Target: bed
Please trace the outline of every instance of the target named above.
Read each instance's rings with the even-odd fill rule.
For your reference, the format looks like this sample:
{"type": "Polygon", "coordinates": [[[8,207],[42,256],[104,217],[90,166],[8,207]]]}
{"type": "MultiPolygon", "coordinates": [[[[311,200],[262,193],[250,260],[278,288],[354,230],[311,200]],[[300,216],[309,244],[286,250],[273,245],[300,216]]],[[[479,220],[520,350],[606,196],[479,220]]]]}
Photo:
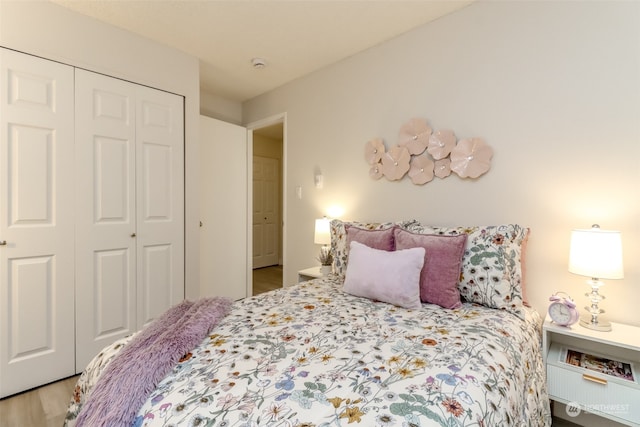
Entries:
{"type": "MultiPolygon", "coordinates": [[[[523,250],[529,229],[514,225],[492,227],[446,228],[426,227],[414,221],[376,224],[334,222],[332,226],[332,249],[335,254],[335,274],[233,302],[230,311],[196,347],[189,351],[153,389],[135,415],[132,425],[167,426],[333,426],[352,425],[375,426],[549,426],[551,422],[540,344],[540,315],[527,305],[522,286],[523,250]],[[388,256],[382,252],[410,252],[396,247],[391,251],[374,248],[386,245],[391,232],[395,245],[401,246],[403,236],[418,240],[442,236],[444,241],[461,250],[455,278],[458,300],[454,308],[444,307],[451,302],[451,296],[442,290],[435,292],[438,303],[422,301],[387,301],[385,295],[365,296],[356,294],[370,291],[372,278],[355,275],[362,259],[377,276],[385,276],[372,265],[370,250],[381,251],[373,256],[388,256]],[[368,286],[357,287],[363,279],[368,286]]],[[[101,373],[136,336],[123,339],[102,350],[80,377],[65,420],[66,426],[73,426],[101,373]]],[[[446,266],[427,264],[429,250],[411,252],[414,259],[422,258],[417,280],[422,287],[426,266],[446,276],[446,266]]],[[[391,299],[408,293],[396,282],[391,299]]],[[[416,267],[402,264],[402,272],[416,267]]],[[[427,246],[435,254],[432,241],[427,246]]],[[[405,273],[394,272],[396,279],[405,273]]],[[[389,270],[388,259],[382,263],[389,270]]]]}

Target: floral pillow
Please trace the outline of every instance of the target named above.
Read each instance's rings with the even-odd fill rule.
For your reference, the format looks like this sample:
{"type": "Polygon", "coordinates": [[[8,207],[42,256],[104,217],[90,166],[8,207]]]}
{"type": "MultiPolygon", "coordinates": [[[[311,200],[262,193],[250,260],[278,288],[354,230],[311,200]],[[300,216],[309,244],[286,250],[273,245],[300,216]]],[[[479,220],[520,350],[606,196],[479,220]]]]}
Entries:
{"type": "Polygon", "coordinates": [[[454,235],[467,234],[467,239],[462,261],[460,280],[458,285],[461,296],[467,301],[477,303],[492,308],[507,310],[519,316],[524,317],[522,284],[523,280],[522,264],[523,258],[523,247],[526,243],[530,229],[514,224],[491,226],[457,227],[452,228],[427,226],[414,223],[408,225],[403,228],[414,233],[427,234],[454,235]]]}
{"type": "Polygon", "coordinates": [[[331,221],[331,248],[334,258],[334,273],[339,277],[344,278],[346,271],[349,248],[349,243],[347,233],[348,227],[356,227],[363,230],[386,230],[398,226],[405,228],[414,225],[420,224],[415,220],[396,222],[371,223],[352,221],[344,221],[335,219],[331,221]]]}

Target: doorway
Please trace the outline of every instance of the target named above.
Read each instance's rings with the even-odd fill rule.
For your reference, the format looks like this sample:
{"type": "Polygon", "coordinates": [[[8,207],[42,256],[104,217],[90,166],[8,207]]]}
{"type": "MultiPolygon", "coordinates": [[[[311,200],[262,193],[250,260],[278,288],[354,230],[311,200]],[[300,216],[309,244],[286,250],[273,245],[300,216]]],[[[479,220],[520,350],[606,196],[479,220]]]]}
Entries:
{"type": "Polygon", "coordinates": [[[253,166],[250,175],[252,184],[249,199],[251,203],[251,246],[252,250],[250,261],[252,266],[253,294],[281,287],[283,286],[284,254],[283,248],[284,200],[284,119],[280,118],[252,128],[251,149],[251,158],[249,164],[253,166]]]}

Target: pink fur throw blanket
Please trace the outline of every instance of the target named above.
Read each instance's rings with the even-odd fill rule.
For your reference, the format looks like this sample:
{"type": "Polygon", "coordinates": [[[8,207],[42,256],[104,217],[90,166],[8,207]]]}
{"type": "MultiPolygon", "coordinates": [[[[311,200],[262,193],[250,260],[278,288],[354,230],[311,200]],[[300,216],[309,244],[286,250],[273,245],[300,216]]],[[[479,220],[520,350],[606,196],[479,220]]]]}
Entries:
{"type": "Polygon", "coordinates": [[[197,346],[229,312],[231,307],[231,300],[224,298],[204,298],[194,302],[184,301],[172,307],[147,327],[137,334],[107,366],[81,409],[76,422],[76,427],[100,427],[131,426],[139,409],[157,385],[172,369],[181,357],[197,346]]]}

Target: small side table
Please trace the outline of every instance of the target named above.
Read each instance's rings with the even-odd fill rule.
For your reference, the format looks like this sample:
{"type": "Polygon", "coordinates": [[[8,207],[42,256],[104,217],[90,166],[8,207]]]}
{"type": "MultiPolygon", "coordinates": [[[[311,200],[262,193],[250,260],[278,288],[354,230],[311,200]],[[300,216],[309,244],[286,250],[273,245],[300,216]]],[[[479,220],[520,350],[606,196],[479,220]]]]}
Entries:
{"type": "Polygon", "coordinates": [[[550,399],[569,405],[567,411],[578,415],[581,410],[631,426],[640,426],[640,327],[613,323],[611,332],[600,332],[585,328],[577,324],[567,327],[559,326],[553,323],[547,315],[543,325],[543,355],[546,366],[548,387],[550,399]],[[568,363],[566,353],[569,349],[593,355],[591,366],[606,365],[606,360],[621,361],[633,369],[634,381],[608,374],[604,366],[601,371],[584,368],[578,364],[568,363]]]}

